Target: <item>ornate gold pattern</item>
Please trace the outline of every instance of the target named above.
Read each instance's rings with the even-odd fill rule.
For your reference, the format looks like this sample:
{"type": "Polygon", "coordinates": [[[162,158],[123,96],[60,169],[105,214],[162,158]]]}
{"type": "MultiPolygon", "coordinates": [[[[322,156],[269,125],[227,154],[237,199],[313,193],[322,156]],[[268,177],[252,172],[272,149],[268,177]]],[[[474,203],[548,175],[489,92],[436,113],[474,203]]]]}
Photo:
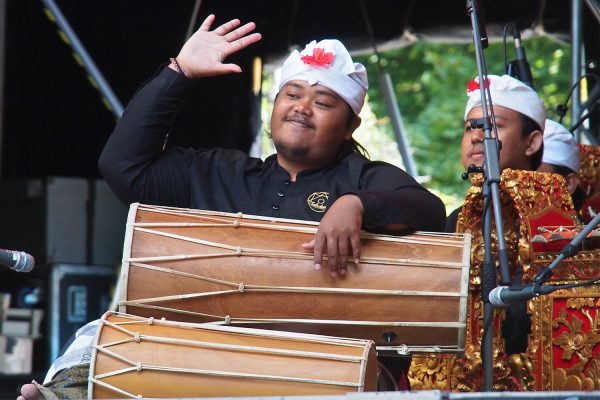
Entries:
{"type": "MultiPolygon", "coordinates": [[[[482,335],[479,267],[483,262],[484,248],[481,226],[483,203],[482,194],[483,176],[474,175],[457,223],[457,231],[473,234],[471,257],[470,290],[465,353],[461,360],[453,356],[419,358],[414,356],[409,376],[413,389],[434,389],[458,391],[479,391],[482,385],[480,348],[482,335]]],[[[560,210],[577,225],[577,217],[563,178],[559,175],[506,169],[501,173],[500,192],[505,240],[512,268],[522,268],[525,279],[531,279],[541,267],[548,265],[556,255],[551,256],[532,254],[527,221],[528,216],[540,214],[549,207],[560,210]]],[[[532,317],[532,332],[527,353],[507,356],[503,351],[504,343],[497,329],[493,340],[494,356],[494,389],[499,390],[523,391],[560,389],[552,386],[553,373],[552,362],[552,325],[551,320],[552,304],[549,299],[533,299],[527,304],[532,317]]],[[[600,269],[586,267],[584,261],[570,264],[553,278],[591,276],[592,272],[600,269]]],[[[589,382],[599,375],[595,362],[585,370],[586,376],[581,378],[582,387],[591,387],[589,382]]],[[[496,311],[493,324],[499,327],[504,314],[496,311]]],[[[496,241],[496,230],[492,228],[492,238],[496,241]]],[[[590,344],[596,337],[592,335],[587,339],[590,344]]],[[[497,248],[494,244],[491,249],[495,252],[497,248]]],[[[590,303],[586,300],[581,307],[590,303]]]]}
{"type": "Polygon", "coordinates": [[[561,290],[549,296],[543,296],[535,300],[533,318],[534,322],[530,343],[530,349],[535,342],[532,338],[539,338],[538,342],[541,349],[541,364],[536,366],[541,381],[538,386],[539,390],[600,390],[599,370],[600,352],[600,285],[591,286],[561,290]]]}
{"type": "Polygon", "coordinates": [[[600,147],[580,144],[578,144],[581,160],[579,175],[579,185],[588,196],[600,191],[600,147]]]}

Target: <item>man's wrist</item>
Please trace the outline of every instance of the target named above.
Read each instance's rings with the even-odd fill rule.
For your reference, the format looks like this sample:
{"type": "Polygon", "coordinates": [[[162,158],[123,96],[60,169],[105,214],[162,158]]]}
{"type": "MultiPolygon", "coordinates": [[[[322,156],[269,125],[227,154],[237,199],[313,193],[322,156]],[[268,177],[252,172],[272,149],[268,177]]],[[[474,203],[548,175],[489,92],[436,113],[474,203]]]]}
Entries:
{"type": "Polygon", "coordinates": [[[177,59],[178,58],[172,57],[174,58],[170,58],[171,63],[169,64],[169,68],[179,73],[188,78],[190,78],[190,77],[181,66],[177,59]]]}

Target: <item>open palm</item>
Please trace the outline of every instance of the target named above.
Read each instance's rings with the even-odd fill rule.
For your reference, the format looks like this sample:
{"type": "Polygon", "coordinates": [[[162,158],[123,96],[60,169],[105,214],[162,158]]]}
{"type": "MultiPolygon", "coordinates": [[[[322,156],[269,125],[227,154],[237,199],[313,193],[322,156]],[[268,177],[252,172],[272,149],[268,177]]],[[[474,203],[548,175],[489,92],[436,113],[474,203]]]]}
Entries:
{"type": "Polygon", "coordinates": [[[210,29],[215,19],[215,15],[209,15],[198,29],[183,46],[177,58],[178,62],[189,77],[196,78],[221,75],[241,72],[241,68],[236,64],[224,63],[226,57],[258,41],[262,36],[258,33],[251,33],[255,28],[255,24],[251,22],[241,26],[238,19],[232,20],[211,31],[210,29]]]}

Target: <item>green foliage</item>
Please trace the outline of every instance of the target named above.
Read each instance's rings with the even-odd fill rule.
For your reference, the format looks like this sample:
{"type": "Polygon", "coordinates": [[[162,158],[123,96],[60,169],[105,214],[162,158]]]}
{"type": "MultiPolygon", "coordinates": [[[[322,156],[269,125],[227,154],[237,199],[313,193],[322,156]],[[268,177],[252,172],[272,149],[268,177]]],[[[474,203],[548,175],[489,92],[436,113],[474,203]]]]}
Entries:
{"type": "MultiPolygon", "coordinates": [[[[459,178],[463,170],[460,160],[460,143],[464,126],[463,117],[466,100],[466,83],[477,75],[474,45],[439,44],[418,42],[411,46],[381,54],[381,66],[391,76],[407,133],[419,174],[432,176],[428,186],[438,192],[463,198],[468,184],[459,178]]],[[[537,91],[545,102],[550,118],[556,117],[553,111],[558,103],[565,102],[570,86],[570,47],[544,37],[524,41],[537,91]]],[[[376,56],[354,57],[368,68],[370,88],[368,94],[372,110],[379,120],[385,122],[388,114],[378,86],[379,69],[376,56]]],[[[488,74],[504,74],[503,47],[502,43],[492,43],[485,51],[488,74]]],[[[394,137],[391,124],[379,124],[379,129],[391,138],[394,137]]],[[[514,59],[514,48],[510,40],[507,57],[509,61],[514,59]]]]}

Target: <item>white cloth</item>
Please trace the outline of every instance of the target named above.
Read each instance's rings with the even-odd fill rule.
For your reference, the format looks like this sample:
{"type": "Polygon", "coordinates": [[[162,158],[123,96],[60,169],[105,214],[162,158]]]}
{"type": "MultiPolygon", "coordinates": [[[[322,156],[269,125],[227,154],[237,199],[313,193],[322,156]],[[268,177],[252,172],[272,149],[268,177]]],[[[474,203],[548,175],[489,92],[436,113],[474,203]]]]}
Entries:
{"type": "MultiPolygon", "coordinates": [[[[488,75],[490,92],[493,105],[502,106],[528,116],[539,125],[540,129],[544,129],[546,117],[545,107],[543,102],[534,90],[520,81],[507,75],[500,76],[496,75],[488,75]]],[[[468,83],[467,90],[468,99],[464,115],[465,122],[468,114],[474,107],[481,106],[481,95],[479,78],[477,77],[468,83]]]]}
{"type": "Polygon", "coordinates": [[[366,69],[361,63],[354,63],[348,51],[340,41],[333,39],[326,39],[319,42],[313,41],[306,46],[301,52],[294,50],[288,57],[282,66],[281,75],[281,81],[278,91],[288,82],[292,80],[306,80],[310,85],[319,84],[335,92],[348,103],[357,116],[363,106],[368,84],[366,69]]]}
{"type": "Polygon", "coordinates": [[[544,146],[542,162],[569,168],[575,173],[579,173],[580,167],[580,155],[578,147],[572,133],[562,125],[552,120],[547,119],[545,123],[545,128],[543,138],[544,146]]]}
{"type": "Polygon", "coordinates": [[[72,367],[76,365],[84,364],[88,364],[91,362],[92,350],[96,333],[100,324],[101,320],[98,319],[90,322],[77,330],[75,334],[73,342],[69,344],[66,350],[56,358],[48,370],[44,380],[44,384],[52,380],[55,374],[64,369],[72,367]]]}

